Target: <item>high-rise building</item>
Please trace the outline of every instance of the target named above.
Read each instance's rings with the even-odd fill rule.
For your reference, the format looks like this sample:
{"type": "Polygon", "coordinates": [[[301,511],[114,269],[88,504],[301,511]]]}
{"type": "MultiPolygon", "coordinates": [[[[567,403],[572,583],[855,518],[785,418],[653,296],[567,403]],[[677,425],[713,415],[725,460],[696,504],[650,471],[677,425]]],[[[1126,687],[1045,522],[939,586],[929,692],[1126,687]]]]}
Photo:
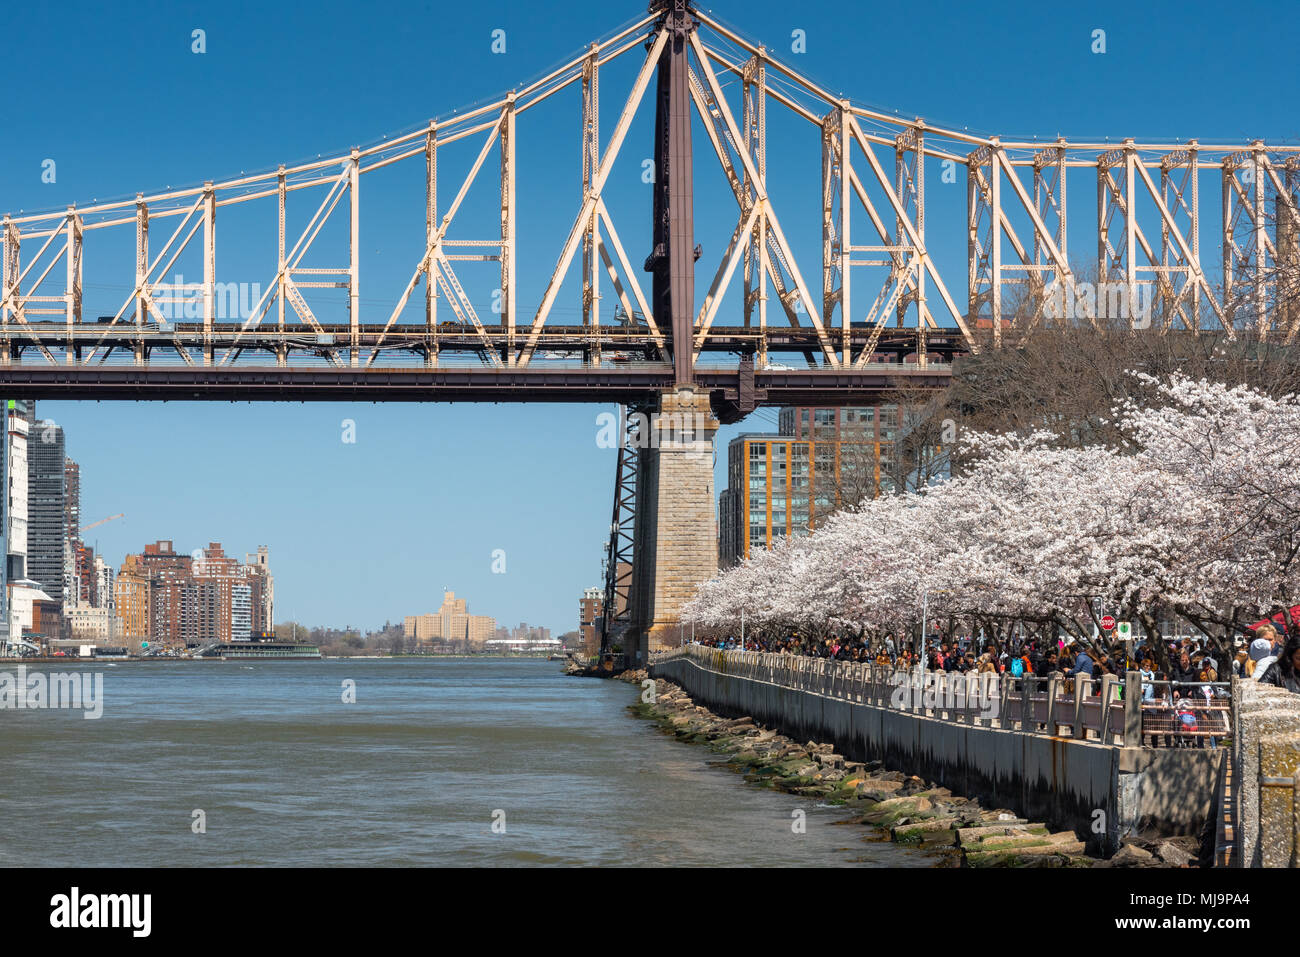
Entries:
{"type": "Polygon", "coordinates": [[[102,560],[95,555],[93,547],[87,545],[79,538],[70,542],[70,550],[73,557],[73,574],[71,578],[71,587],[66,594],[72,598],[68,599],[92,607],[101,607],[98,577],[96,573],[96,563],[102,564],[102,560]]]}
{"type": "Polygon", "coordinates": [[[138,555],[127,555],[115,578],[114,587],[115,612],[122,621],[122,637],[137,642],[150,639],[150,580],[147,570],[143,568],[138,555]]]}
{"type": "Polygon", "coordinates": [[[222,616],[220,589],[214,580],[189,579],[180,585],[181,605],[181,615],[179,629],[183,643],[188,647],[200,647],[218,641],[222,616]]]}
{"type": "Polygon", "coordinates": [[[273,632],[275,619],[274,608],[274,580],[269,568],[269,546],[259,545],[255,555],[246,553],[244,567],[247,580],[251,590],[251,633],[260,634],[273,632]]]}
{"type": "Polygon", "coordinates": [[[0,509],[3,513],[6,557],[6,582],[26,578],[28,543],[29,499],[28,450],[30,428],[27,416],[27,402],[13,399],[5,411],[8,464],[8,490],[0,509]]]}
{"type": "Polygon", "coordinates": [[[765,548],[781,537],[804,535],[813,527],[818,507],[812,496],[813,463],[818,443],[781,435],[749,433],[734,437],[728,445],[728,486],[719,497],[719,565],[725,568],[746,557],[753,548],[765,548]]]}
{"type": "Polygon", "coordinates": [[[192,560],[190,555],[175,552],[172,540],[161,540],[145,547],[144,552],[136,556],[138,567],[149,581],[149,623],[147,635],[151,641],[170,646],[184,645],[185,640],[182,630],[182,615],[184,600],[184,586],[190,581],[192,560]]]}
{"type": "MultiPolygon", "coordinates": [[[[898,449],[908,444],[923,419],[891,402],[874,406],[842,408],[799,407],[782,409],[779,416],[780,434],[747,433],[732,439],[728,447],[728,486],[719,494],[719,566],[728,568],[749,555],[756,548],[767,548],[785,536],[801,536],[815,529],[819,520],[840,508],[893,491],[918,487],[947,474],[945,469],[899,465],[898,449]]],[[[912,458],[933,463],[937,450],[912,450],[912,458]]]]}
{"type": "Polygon", "coordinates": [[[49,598],[61,604],[65,598],[65,570],[71,557],[66,536],[66,503],[65,439],[63,429],[50,419],[34,423],[27,450],[28,493],[27,552],[27,577],[39,583],[49,598]]]}
{"type": "Polygon", "coordinates": [[[27,579],[27,562],[29,526],[28,448],[30,436],[30,406],[25,400],[8,400],[1,411],[4,416],[3,438],[7,463],[4,493],[0,498],[0,532],[4,537],[4,598],[5,615],[0,615],[0,629],[4,634],[18,638],[35,633],[45,636],[39,612],[42,602],[48,604],[49,598],[36,583],[27,579]]]}
{"type": "Polygon", "coordinates": [[[80,537],[81,522],[80,507],[80,469],[78,463],[65,456],[64,465],[64,512],[63,519],[64,553],[63,594],[69,602],[79,601],[86,602],[91,588],[86,571],[87,556],[83,553],[83,544],[80,537]]]}
{"type": "Polygon", "coordinates": [[[253,615],[252,588],[247,582],[237,582],[231,586],[230,613],[230,633],[232,641],[245,641],[250,639],[252,631],[253,615]]]}
{"type": "Polygon", "coordinates": [[[116,573],[114,568],[106,563],[101,556],[97,555],[94,558],[92,572],[95,584],[96,603],[97,607],[103,607],[111,609],[115,607],[115,583],[116,573]]]}
{"type": "MultiPolygon", "coordinates": [[[[191,570],[195,585],[201,587],[211,586],[211,598],[206,597],[201,607],[206,611],[209,600],[214,611],[209,630],[205,626],[197,641],[188,643],[228,642],[232,640],[247,640],[251,627],[251,597],[244,568],[238,560],[225,554],[220,543],[213,542],[195,555],[191,570]],[[243,616],[242,635],[236,635],[233,618],[237,588],[243,616]]],[[[195,624],[187,621],[187,625],[195,624]]]]}

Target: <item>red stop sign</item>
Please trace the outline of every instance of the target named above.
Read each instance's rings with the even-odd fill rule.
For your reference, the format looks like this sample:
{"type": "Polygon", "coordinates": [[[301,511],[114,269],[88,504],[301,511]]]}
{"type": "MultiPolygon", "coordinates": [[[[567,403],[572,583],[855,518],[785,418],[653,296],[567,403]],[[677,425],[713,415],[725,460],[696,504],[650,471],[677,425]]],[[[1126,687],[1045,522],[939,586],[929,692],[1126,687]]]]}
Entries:
{"type": "Polygon", "coordinates": [[[1117,623],[1115,618],[1110,615],[1102,616],[1101,625],[1103,629],[1110,631],[1115,628],[1117,623]]]}

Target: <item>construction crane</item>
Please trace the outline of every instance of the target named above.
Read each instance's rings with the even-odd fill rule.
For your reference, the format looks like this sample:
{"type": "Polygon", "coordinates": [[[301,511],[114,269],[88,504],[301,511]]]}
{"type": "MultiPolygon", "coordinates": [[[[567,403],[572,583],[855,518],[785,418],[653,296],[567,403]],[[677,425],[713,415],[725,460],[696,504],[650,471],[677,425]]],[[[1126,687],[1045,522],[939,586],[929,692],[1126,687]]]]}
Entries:
{"type": "Polygon", "coordinates": [[[85,532],[98,526],[119,518],[125,517],[123,512],[115,515],[105,518],[83,527],[79,530],[83,536],[85,532]]]}

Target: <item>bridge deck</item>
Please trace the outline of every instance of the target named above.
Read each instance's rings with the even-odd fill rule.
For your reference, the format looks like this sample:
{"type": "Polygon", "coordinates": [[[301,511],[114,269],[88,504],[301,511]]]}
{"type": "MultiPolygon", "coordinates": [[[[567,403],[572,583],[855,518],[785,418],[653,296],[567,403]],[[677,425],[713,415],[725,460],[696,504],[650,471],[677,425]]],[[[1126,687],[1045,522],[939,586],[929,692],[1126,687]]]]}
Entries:
{"type": "MultiPolygon", "coordinates": [[[[122,400],[318,401],[637,402],[675,385],[673,369],[667,364],[616,364],[570,368],[416,367],[318,367],[145,365],[141,366],[23,364],[0,365],[0,388],[5,398],[122,400]]],[[[817,369],[754,372],[754,404],[768,406],[811,404],[847,405],[870,402],[891,391],[906,387],[941,388],[951,380],[951,366],[934,364],[924,369],[901,364],[877,363],[856,371],[817,369]]],[[[733,400],[742,388],[740,370],[698,369],[694,377],[700,389],[733,400]]]]}

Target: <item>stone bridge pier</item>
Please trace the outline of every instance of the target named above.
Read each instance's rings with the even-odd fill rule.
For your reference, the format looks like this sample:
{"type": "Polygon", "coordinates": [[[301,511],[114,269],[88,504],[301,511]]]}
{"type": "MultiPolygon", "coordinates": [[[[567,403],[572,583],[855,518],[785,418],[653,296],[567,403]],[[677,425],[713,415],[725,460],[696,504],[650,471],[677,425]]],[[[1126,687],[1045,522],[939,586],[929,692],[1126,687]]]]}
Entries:
{"type": "Polygon", "coordinates": [[[708,393],[685,386],[661,393],[658,413],[651,416],[649,443],[641,449],[638,465],[631,602],[634,610],[632,627],[625,637],[624,648],[629,668],[645,664],[649,650],[677,646],[681,639],[680,609],[694,594],[698,585],[717,573],[717,537],[713,474],[715,458],[714,441],[719,422],[711,410],[708,393]]]}

